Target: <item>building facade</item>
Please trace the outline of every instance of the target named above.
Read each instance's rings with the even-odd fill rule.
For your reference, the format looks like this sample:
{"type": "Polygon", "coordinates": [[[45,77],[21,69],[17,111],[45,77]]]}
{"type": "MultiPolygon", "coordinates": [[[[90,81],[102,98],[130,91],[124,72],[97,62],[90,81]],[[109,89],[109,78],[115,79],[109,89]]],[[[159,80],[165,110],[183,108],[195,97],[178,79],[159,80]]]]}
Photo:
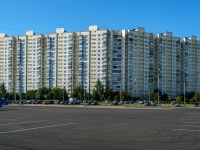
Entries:
{"type": "Polygon", "coordinates": [[[200,75],[199,71],[200,67],[200,43],[195,36],[187,38],[174,37],[170,31],[163,34],[155,34],[146,32],[144,28],[139,27],[138,29],[128,30],[101,30],[96,26],[90,26],[88,31],[72,32],[67,32],[62,28],[58,28],[55,33],[45,34],[36,34],[32,31],[27,31],[26,35],[14,37],[5,35],[4,33],[0,33],[0,83],[4,82],[6,89],[10,92],[24,93],[28,90],[33,90],[43,86],[50,88],[58,87],[66,90],[70,94],[77,85],[81,84],[84,90],[91,93],[98,78],[106,88],[107,86],[116,91],[128,91],[132,96],[136,94],[144,98],[148,93],[158,89],[162,92],[162,94],[166,93],[173,98],[182,94],[184,89],[189,92],[192,91],[200,91],[200,75]]]}

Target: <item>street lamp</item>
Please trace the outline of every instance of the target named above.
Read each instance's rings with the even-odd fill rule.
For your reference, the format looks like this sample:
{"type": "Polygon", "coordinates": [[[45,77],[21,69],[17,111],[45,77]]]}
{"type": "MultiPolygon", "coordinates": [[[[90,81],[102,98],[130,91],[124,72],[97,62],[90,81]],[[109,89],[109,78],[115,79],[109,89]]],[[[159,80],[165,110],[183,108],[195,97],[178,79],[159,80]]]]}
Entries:
{"type": "Polygon", "coordinates": [[[158,73],[158,109],[159,107],[159,71],[158,73]]]}
{"type": "Polygon", "coordinates": [[[184,81],[184,108],[185,106],[185,79],[184,81]]]}

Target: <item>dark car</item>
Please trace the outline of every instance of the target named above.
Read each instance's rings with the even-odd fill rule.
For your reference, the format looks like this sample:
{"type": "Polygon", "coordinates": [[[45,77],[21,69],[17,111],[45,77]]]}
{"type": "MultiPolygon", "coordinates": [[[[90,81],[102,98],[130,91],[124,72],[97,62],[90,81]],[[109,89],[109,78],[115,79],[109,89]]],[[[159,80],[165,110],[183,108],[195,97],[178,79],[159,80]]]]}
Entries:
{"type": "Polygon", "coordinates": [[[128,104],[134,104],[136,102],[132,100],[128,102],[130,103],[128,104]]]}
{"type": "Polygon", "coordinates": [[[54,101],[50,100],[46,102],[48,103],[46,104],[54,104],[54,101]]]}
{"type": "Polygon", "coordinates": [[[156,106],[156,102],[151,101],[150,104],[152,106],[156,106]]]}
{"type": "Polygon", "coordinates": [[[144,105],[146,106],[150,106],[150,102],[145,102],[144,105]]]}
{"type": "Polygon", "coordinates": [[[93,105],[98,105],[98,102],[96,101],[94,101],[90,104],[93,105]]]}
{"type": "Polygon", "coordinates": [[[42,100],[38,100],[38,102],[37,100],[35,104],[42,104],[43,101],[42,100]]]}
{"type": "Polygon", "coordinates": [[[114,101],[110,104],[114,105],[118,105],[118,101],[114,101]]]}
{"type": "Polygon", "coordinates": [[[171,101],[171,105],[175,105],[176,103],[176,101],[171,101]]]}
{"type": "Polygon", "coordinates": [[[77,103],[73,101],[71,101],[67,103],[69,104],[67,105],[75,105],[77,103]]]}
{"type": "Polygon", "coordinates": [[[90,100],[88,101],[87,101],[86,105],[92,105],[90,104],[94,101],[90,100]]]}
{"type": "Polygon", "coordinates": [[[124,101],[124,104],[129,104],[129,101],[124,101]]]}
{"type": "Polygon", "coordinates": [[[198,107],[199,105],[198,101],[197,103],[196,101],[194,104],[194,107],[198,107]]]}
{"type": "Polygon", "coordinates": [[[142,104],[146,103],[144,102],[146,101],[141,100],[137,103],[142,104]]]}

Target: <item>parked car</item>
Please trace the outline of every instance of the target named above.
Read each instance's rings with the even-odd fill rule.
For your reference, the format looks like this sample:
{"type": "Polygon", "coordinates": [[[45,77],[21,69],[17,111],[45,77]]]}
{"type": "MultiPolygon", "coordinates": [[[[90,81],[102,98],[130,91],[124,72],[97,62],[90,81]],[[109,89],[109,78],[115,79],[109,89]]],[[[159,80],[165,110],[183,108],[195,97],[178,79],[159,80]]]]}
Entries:
{"type": "Polygon", "coordinates": [[[176,101],[171,101],[171,105],[175,105],[176,103],[176,101]]]}
{"type": "Polygon", "coordinates": [[[77,102],[70,101],[69,100],[68,105],[75,105],[76,103],[77,102]]]}
{"type": "Polygon", "coordinates": [[[143,101],[139,101],[139,104],[144,104],[146,102],[142,100],[143,101]]]}
{"type": "Polygon", "coordinates": [[[124,104],[129,104],[129,101],[124,101],[124,104]]]}
{"type": "Polygon", "coordinates": [[[146,106],[150,106],[150,102],[145,102],[144,105],[146,106]]]}
{"type": "Polygon", "coordinates": [[[150,103],[151,106],[156,106],[156,102],[152,101],[150,103]]]}
{"type": "Polygon", "coordinates": [[[93,105],[98,105],[98,102],[96,101],[94,101],[90,104],[93,105]]]}
{"type": "Polygon", "coordinates": [[[175,106],[176,107],[180,107],[180,103],[176,103],[175,106]]]}
{"type": "Polygon", "coordinates": [[[194,102],[194,107],[198,107],[199,105],[199,103],[198,102],[194,102]]]}
{"type": "Polygon", "coordinates": [[[118,101],[114,101],[110,104],[114,105],[118,105],[118,101]]]}
{"type": "Polygon", "coordinates": [[[94,101],[92,100],[90,100],[88,101],[87,101],[86,105],[92,105],[90,104],[94,101]]]}
{"type": "Polygon", "coordinates": [[[63,101],[63,105],[67,105],[69,103],[68,99],[67,101],[63,101]]]}
{"type": "Polygon", "coordinates": [[[42,104],[47,104],[47,101],[43,101],[42,104]]]}
{"type": "Polygon", "coordinates": [[[132,100],[128,102],[130,103],[128,104],[134,104],[136,102],[132,100]]]}
{"type": "Polygon", "coordinates": [[[47,100],[47,104],[54,104],[54,101],[53,100],[49,100],[48,102],[47,100]]]}
{"type": "Polygon", "coordinates": [[[42,104],[43,101],[42,100],[38,100],[38,102],[37,100],[35,104],[42,104]]]}

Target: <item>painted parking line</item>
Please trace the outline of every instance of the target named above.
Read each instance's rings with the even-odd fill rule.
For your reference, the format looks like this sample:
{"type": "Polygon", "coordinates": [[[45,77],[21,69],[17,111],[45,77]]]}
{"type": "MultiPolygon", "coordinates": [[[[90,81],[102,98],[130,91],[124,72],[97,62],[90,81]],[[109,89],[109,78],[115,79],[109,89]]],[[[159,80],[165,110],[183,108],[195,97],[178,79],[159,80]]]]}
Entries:
{"type": "Polygon", "coordinates": [[[196,120],[198,119],[185,118],[181,119],[181,120],[185,121],[196,120]]]}
{"type": "Polygon", "coordinates": [[[184,129],[173,129],[176,131],[185,131],[196,132],[200,132],[200,130],[196,130],[184,129]]]}
{"type": "Polygon", "coordinates": [[[178,125],[176,126],[188,127],[200,127],[200,126],[194,125],[178,125]]]}
{"type": "Polygon", "coordinates": [[[4,124],[0,124],[0,126],[11,125],[25,124],[32,123],[45,122],[47,120],[41,120],[37,121],[32,121],[24,122],[12,123],[4,124]]]}
{"type": "Polygon", "coordinates": [[[0,134],[5,134],[18,132],[27,131],[41,129],[50,128],[62,126],[73,125],[77,123],[68,123],[66,124],[62,124],[47,126],[37,127],[33,128],[29,128],[25,129],[17,130],[10,131],[0,132],[0,134]]]}
{"type": "Polygon", "coordinates": [[[1,119],[0,121],[9,121],[21,119],[22,118],[16,118],[12,119],[1,119]]]}
{"type": "Polygon", "coordinates": [[[193,124],[199,124],[200,122],[191,121],[191,122],[179,121],[179,122],[187,124],[187,123],[191,124],[195,123],[193,124]]]}

